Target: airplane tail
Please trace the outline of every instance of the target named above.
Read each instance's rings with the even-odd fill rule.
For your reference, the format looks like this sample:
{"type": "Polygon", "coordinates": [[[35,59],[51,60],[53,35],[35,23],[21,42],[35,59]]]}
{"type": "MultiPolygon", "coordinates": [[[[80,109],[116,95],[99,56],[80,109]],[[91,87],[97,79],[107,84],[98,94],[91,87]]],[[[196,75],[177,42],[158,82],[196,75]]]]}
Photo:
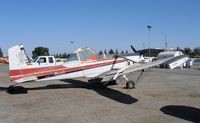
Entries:
{"type": "Polygon", "coordinates": [[[27,68],[28,64],[29,62],[30,64],[30,61],[27,55],[26,54],[25,50],[23,45],[18,45],[14,46],[8,49],[9,61],[9,72],[10,80],[18,83],[25,81],[23,79],[23,75],[24,71],[22,71],[22,69],[27,68]]]}

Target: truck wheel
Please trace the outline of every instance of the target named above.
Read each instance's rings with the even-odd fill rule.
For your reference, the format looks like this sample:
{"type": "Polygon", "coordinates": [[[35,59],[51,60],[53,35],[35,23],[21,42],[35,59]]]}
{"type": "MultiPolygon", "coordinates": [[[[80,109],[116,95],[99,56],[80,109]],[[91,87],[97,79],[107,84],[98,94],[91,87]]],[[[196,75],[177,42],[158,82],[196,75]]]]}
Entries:
{"type": "Polygon", "coordinates": [[[126,87],[127,89],[131,89],[135,88],[135,84],[134,81],[130,80],[126,82],[126,87]]]}

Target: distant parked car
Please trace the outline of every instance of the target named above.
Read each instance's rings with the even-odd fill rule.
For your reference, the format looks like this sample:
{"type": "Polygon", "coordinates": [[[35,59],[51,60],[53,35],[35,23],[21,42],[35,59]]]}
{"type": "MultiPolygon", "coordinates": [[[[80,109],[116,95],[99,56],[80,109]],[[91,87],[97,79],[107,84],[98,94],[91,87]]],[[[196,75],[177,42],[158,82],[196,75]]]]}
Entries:
{"type": "Polygon", "coordinates": [[[193,67],[195,67],[196,69],[196,67],[199,68],[200,68],[200,58],[196,58],[198,59],[195,59],[193,63],[193,67]]]}

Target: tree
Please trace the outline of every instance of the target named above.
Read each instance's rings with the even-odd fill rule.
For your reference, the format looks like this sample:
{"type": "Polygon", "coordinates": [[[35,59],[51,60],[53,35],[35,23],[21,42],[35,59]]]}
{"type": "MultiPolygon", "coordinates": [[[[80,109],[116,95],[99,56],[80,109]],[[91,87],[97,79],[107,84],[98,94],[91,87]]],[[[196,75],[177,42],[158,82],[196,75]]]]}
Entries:
{"type": "Polygon", "coordinates": [[[59,57],[60,58],[62,58],[62,54],[60,52],[59,57]]]}
{"type": "Polygon", "coordinates": [[[121,54],[124,54],[124,51],[122,49],[121,54]]]}
{"type": "Polygon", "coordinates": [[[185,48],[184,49],[185,54],[190,55],[192,51],[190,48],[187,47],[185,48]]]}
{"type": "Polygon", "coordinates": [[[62,58],[67,58],[67,53],[66,52],[62,54],[62,58]]]}
{"type": "Polygon", "coordinates": [[[195,48],[194,51],[195,56],[200,56],[200,48],[198,47],[199,48],[195,48]]]}
{"type": "Polygon", "coordinates": [[[114,54],[114,52],[111,48],[109,51],[109,54],[114,54]]]}
{"type": "Polygon", "coordinates": [[[99,54],[100,55],[104,54],[103,53],[100,49],[99,54]]]}
{"type": "Polygon", "coordinates": [[[0,47],[0,57],[3,57],[3,53],[0,47]]]}
{"type": "Polygon", "coordinates": [[[128,54],[128,50],[127,49],[125,54],[128,54]]]}
{"type": "Polygon", "coordinates": [[[191,57],[195,57],[195,52],[193,51],[188,47],[184,48],[184,50],[185,54],[189,55],[191,57]]]}
{"type": "Polygon", "coordinates": [[[33,59],[38,56],[45,56],[49,55],[49,49],[47,47],[43,47],[39,46],[41,47],[36,47],[32,52],[32,57],[33,59]]]}
{"type": "Polygon", "coordinates": [[[106,48],[104,51],[105,56],[107,53],[106,48]]]}
{"type": "Polygon", "coordinates": [[[193,57],[191,58],[195,57],[195,53],[193,52],[191,52],[190,57],[193,57]]]}

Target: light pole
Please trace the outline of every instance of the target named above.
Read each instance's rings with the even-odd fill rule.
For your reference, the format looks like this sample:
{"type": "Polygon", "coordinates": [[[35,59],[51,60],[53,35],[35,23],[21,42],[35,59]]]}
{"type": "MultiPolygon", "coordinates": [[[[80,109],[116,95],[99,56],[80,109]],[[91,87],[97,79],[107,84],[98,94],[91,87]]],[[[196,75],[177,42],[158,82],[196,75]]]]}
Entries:
{"type": "Polygon", "coordinates": [[[150,61],[150,55],[151,57],[150,50],[150,31],[152,27],[151,25],[147,25],[148,33],[148,38],[149,50],[148,49],[149,53],[149,63],[150,61]]]}
{"type": "MultiPolygon", "coordinates": [[[[167,41],[166,32],[165,35],[165,53],[167,50],[167,41]]],[[[164,63],[164,68],[167,68],[165,66],[167,65],[164,63]]]]}

